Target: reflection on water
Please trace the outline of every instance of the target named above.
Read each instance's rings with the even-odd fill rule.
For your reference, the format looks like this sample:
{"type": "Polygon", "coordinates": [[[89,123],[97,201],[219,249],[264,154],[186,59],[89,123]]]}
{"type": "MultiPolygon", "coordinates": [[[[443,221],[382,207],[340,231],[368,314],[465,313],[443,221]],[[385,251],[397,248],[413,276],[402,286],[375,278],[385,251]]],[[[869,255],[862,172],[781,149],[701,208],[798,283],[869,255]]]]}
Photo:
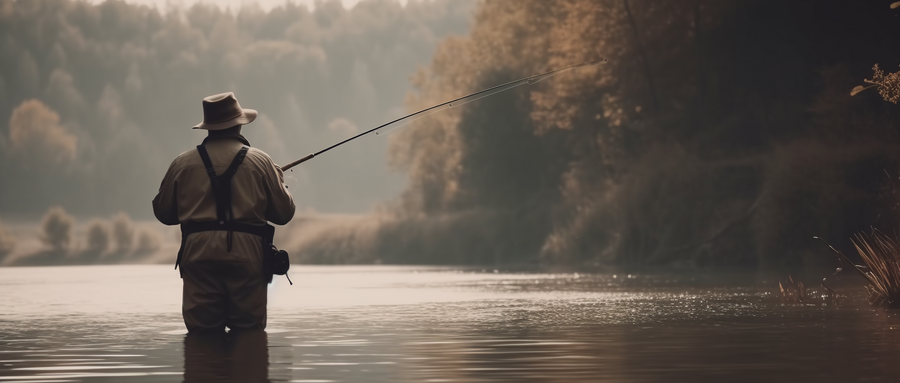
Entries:
{"type": "Polygon", "coordinates": [[[267,334],[262,331],[246,331],[231,333],[190,333],[185,336],[184,343],[184,381],[189,382],[202,382],[206,381],[227,382],[244,382],[248,383],[267,382],[268,370],[268,361],[267,334]]]}
{"type": "Polygon", "coordinates": [[[168,266],[0,268],[0,382],[398,382],[516,382],[807,381],[827,382],[900,381],[900,321],[895,313],[867,306],[858,287],[845,289],[852,296],[836,306],[820,299],[802,304],[783,304],[776,293],[777,282],[752,275],[733,275],[723,278],[665,275],[551,274],[513,274],[434,268],[398,267],[296,267],[295,286],[277,283],[271,287],[268,331],[207,336],[186,335],[180,316],[180,279],[168,266]]]}

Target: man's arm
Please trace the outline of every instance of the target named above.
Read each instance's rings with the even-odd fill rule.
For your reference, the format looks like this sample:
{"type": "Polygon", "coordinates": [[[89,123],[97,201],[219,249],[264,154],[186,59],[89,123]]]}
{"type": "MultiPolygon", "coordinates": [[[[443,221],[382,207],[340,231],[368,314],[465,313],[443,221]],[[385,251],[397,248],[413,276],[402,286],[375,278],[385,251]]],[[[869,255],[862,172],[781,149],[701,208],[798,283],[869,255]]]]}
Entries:
{"type": "Polygon", "coordinates": [[[153,210],[156,217],[160,222],[166,225],[175,225],[179,224],[177,201],[177,182],[175,178],[174,170],[175,162],[173,161],[168,170],[161,183],[158,193],[152,202],[153,210]]]}
{"type": "Polygon", "coordinates": [[[266,211],[266,219],[271,222],[280,225],[286,224],[292,219],[295,212],[295,206],[292,196],[284,183],[283,171],[272,162],[266,155],[268,162],[265,170],[266,174],[266,188],[268,205],[266,211]]]}

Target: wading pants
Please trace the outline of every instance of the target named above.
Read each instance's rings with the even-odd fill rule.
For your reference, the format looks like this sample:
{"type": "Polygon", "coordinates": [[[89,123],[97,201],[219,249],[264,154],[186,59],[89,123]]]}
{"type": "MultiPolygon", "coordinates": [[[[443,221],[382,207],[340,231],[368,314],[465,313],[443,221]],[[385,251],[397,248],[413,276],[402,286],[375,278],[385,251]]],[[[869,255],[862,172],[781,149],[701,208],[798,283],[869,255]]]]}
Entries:
{"type": "MultiPolygon", "coordinates": [[[[206,251],[194,252],[190,242],[200,245],[204,241],[189,241],[181,264],[183,283],[183,300],[182,311],[185,324],[189,332],[202,331],[223,331],[226,326],[232,330],[266,329],[267,284],[262,274],[262,254],[258,238],[251,236],[253,246],[237,246],[230,252],[211,254],[206,251]]],[[[202,236],[213,234],[218,237],[219,232],[191,234],[202,236]]],[[[235,233],[235,239],[251,235],[242,233],[235,233]]]]}

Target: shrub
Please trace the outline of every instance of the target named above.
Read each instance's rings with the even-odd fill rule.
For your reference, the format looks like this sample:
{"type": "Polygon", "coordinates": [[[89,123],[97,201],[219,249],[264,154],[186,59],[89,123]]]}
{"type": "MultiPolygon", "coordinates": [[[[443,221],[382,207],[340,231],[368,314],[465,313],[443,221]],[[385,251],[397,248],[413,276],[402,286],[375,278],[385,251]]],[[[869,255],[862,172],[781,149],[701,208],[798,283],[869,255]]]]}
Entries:
{"type": "Polygon", "coordinates": [[[8,231],[4,225],[0,221],[0,257],[3,257],[7,255],[12,252],[15,247],[16,241],[12,234],[8,231]]]}
{"type": "Polygon", "coordinates": [[[100,255],[104,253],[108,250],[112,236],[110,226],[105,220],[95,219],[88,224],[86,231],[87,243],[86,251],[92,254],[100,255]]]}
{"type": "Polygon", "coordinates": [[[135,227],[129,216],[125,212],[120,212],[112,219],[112,232],[116,247],[116,251],[124,255],[131,251],[134,245],[135,233],[135,227]]]}
{"type": "Polygon", "coordinates": [[[139,231],[137,238],[137,244],[135,250],[137,253],[146,254],[157,251],[161,247],[162,237],[157,231],[153,229],[146,228],[139,231]]]}
{"type": "Polygon", "coordinates": [[[72,231],[74,226],[75,220],[71,215],[67,214],[62,207],[57,206],[50,208],[43,218],[42,223],[42,231],[40,235],[40,240],[55,251],[62,252],[67,251],[71,244],[72,240],[72,231]]]}
{"type": "Polygon", "coordinates": [[[875,305],[887,305],[893,307],[900,307],[900,243],[897,239],[876,231],[870,235],[864,234],[857,234],[853,241],[857,251],[862,258],[868,270],[862,272],[869,283],[867,287],[869,303],[875,305]]]}

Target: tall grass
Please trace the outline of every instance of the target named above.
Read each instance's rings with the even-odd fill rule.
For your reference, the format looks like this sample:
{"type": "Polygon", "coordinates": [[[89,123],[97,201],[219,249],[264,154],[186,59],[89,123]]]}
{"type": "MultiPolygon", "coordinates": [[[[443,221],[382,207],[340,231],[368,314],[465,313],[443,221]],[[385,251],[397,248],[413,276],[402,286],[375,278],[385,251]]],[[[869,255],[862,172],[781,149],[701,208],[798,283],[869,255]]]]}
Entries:
{"type": "Polygon", "coordinates": [[[870,284],[867,286],[869,303],[875,305],[887,305],[893,308],[900,307],[900,240],[894,237],[890,237],[880,232],[876,231],[871,234],[857,234],[852,240],[857,251],[868,268],[863,274],[870,284]]]}
{"type": "Polygon", "coordinates": [[[790,275],[788,281],[779,281],[779,286],[783,302],[802,303],[807,299],[809,293],[802,282],[793,280],[793,279],[790,275]]]}

